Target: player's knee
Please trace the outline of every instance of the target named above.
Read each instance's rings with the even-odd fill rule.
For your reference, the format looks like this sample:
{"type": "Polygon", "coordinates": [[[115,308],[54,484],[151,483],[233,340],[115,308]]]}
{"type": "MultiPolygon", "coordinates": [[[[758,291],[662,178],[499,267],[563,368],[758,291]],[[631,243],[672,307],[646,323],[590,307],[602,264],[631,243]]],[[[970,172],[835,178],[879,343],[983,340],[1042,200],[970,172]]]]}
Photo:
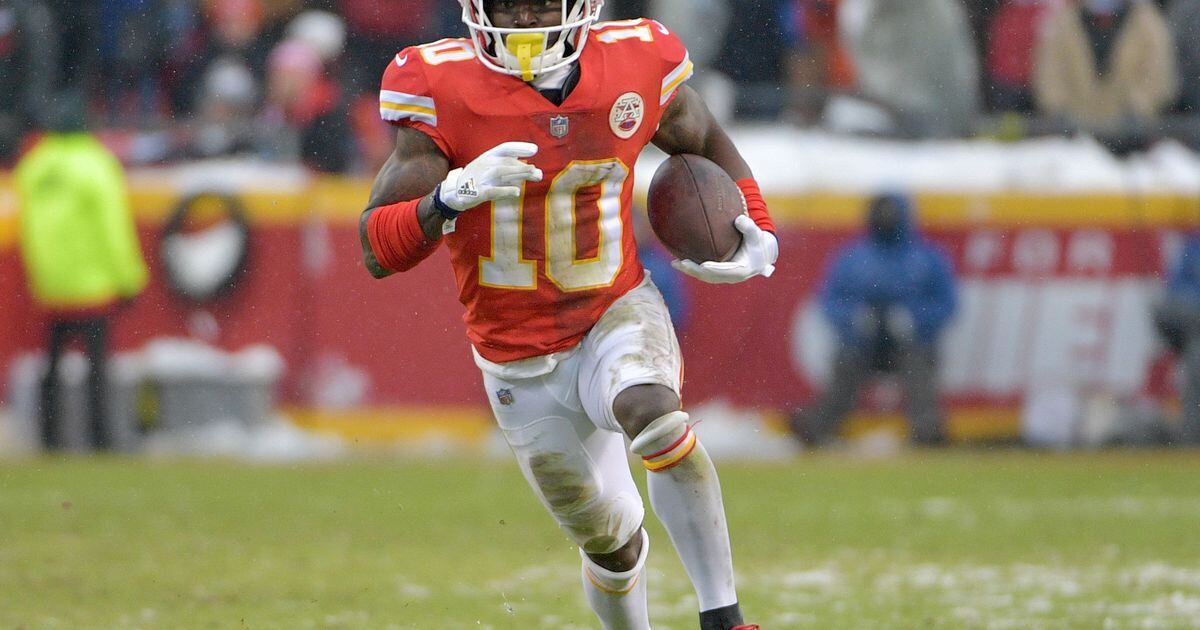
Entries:
{"type": "Polygon", "coordinates": [[[614,551],[606,553],[584,551],[588,558],[597,565],[609,571],[617,573],[625,573],[633,570],[643,563],[645,556],[644,549],[645,532],[639,527],[638,531],[614,551]]]}
{"type": "Polygon", "coordinates": [[[639,497],[623,493],[606,499],[597,499],[588,503],[576,505],[570,512],[559,512],[560,521],[581,550],[590,555],[594,554],[603,555],[615,554],[621,558],[625,557],[622,551],[641,528],[641,524],[644,518],[644,509],[639,497]]]}
{"type": "Polygon", "coordinates": [[[629,437],[634,440],[654,421],[680,408],[680,401],[678,395],[668,387],[656,384],[631,386],[618,394],[613,403],[613,412],[618,422],[629,437]]]}
{"type": "Polygon", "coordinates": [[[683,411],[674,411],[663,415],[649,423],[641,433],[631,441],[630,450],[635,454],[641,456],[645,467],[652,472],[660,472],[675,467],[685,460],[696,448],[698,440],[688,421],[690,417],[683,411]]]}
{"type": "Polygon", "coordinates": [[[549,452],[534,454],[523,460],[527,475],[548,509],[573,541],[586,553],[614,553],[628,542],[641,527],[644,516],[644,506],[635,489],[626,490],[605,484],[590,464],[586,453],[549,452]]]}

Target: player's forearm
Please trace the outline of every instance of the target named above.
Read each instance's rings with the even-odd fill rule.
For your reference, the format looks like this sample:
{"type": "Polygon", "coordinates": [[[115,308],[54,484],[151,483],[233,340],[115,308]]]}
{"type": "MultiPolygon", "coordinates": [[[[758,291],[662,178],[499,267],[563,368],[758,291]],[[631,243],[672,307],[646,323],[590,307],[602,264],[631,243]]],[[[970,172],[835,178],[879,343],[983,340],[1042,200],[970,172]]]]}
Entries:
{"type": "Polygon", "coordinates": [[[360,220],[360,238],[365,266],[375,278],[384,278],[398,271],[407,271],[433,252],[441,237],[441,219],[432,201],[431,193],[420,197],[418,183],[403,177],[403,170],[390,163],[381,172],[375,183],[370,204],[360,220]]]}
{"type": "Polygon", "coordinates": [[[359,228],[364,264],[374,277],[381,278],[409,268],[432,252],[440,240],[443,221],[432,201],[431,192],[449,171],[448,161],[429,137],[418,131],[406,128],[398,131],[396,149],[381,169],[374,182],[368,207],[362,215],[359,228]],[[387,213],[386,221],[381,221],[380,213],[387,213]]]}
{"type": "Polygon", "coordinates": [[[752,172],[732,141],[700,97],[692,88],[684,86],[665,114],[659,129],[653,140],[656,146],[671,155],[688,153],[702,156],[717,164],[736,181],[752,178],[752,172]]]}
{"type": "Polygon", "coordinates": [[[436,241],[442,237],[442,232],[445,219],[441,216],[434,203],[433,198],[433,191],[423,197],[420,202],[417,213],[419,222],[423,232],[429,240],[436,241]]]}
{"type": "Polygon", "coordinates": [[[739,181],[753,178],[753,174],[750,168],[732,141],[720,126],[714,123],[710,129],[704,141],[702,150],[698,154],[710,160],[719,166],[735,181],[739,181]]]}
{"type": "Polygon", "coordinates": [[[378,260],[370,242],[369,232],[371,216],[376,210],[376,208],[369,208],[360,215],[360,223],[359,227],[360,243],[364,265],[370,274],[377,279],[381,279],[393,274],[393,272],[384,267],[378,260]]]}
{"type": "Polygon", "coordinates": [[[731,140],[721,127],[714,120],[706,135],[702,155],[718,165],[736,182],[743,195],[748,213],[758,227],[773,234],[778,232],[767,208],[765,200],[751,170],[731,140]]]}
{"type": "Polygon", "coordinates": [[[436,186],[445,179],[449,171],[449,161],[430,137],[414,129],[398,129],[395,149],[378,174],[372,188],[368,212],[373,208],[421,199],[417,215],[423,232],[431,241],[440,238],[443,220],[434,206],[431,195],[436,186]]]}
{"type": "Polygon", "coordinates": [[[440,232],[435,239],[428,236],[422,223],[420,209],[425,200],[417,199],[378,207],[364,214],[364,223],[359,227],[364,236],[364,260],[370,272],[378,279],[396,272],[408,271],[430,256],[441,243],[440,232]]]}
{"type": "MultiPolygon", "coordinates": [[[[421,226],[422,231],[429,240],[437,240],[441,237],[444,220],[434,205],[432,192],[420,198],[417,213],[417,218],[421,226]]],[[[384,203],[379,203],[367,209],[363,214],[360,223],[360,237],[365,248],[369,246],[366,229],[370,219],[370,215],[380,207],[407,200],[397,200],[384,203]]],[[[369,251],[369,247],[363,251],[369,251]]]]}
{"type": "Polygon", "coordinates": [[[385,196],[373,196],[370,206],[364,213],[363,223],[360,227],[360,233],[365,239],[365,227],[371,213],[382,207],[408,201],[419,200],[419,205],[417,209],[417,217],[422,231],[429,240],[438,240],[441,236],[444,219],[440,215],[433,202],[432,189],[424,195],[414,194],[407,196],[393,194],[385,196]]]}

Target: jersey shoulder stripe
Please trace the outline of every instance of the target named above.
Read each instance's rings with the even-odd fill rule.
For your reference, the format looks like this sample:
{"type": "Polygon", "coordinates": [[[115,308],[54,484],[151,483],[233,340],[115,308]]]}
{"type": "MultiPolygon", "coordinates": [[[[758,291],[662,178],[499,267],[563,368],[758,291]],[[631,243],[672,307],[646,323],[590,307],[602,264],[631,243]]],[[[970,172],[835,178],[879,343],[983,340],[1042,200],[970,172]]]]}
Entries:
{"type": "Polygon", "coordinates": [[[694,72],[694,65],[690,58],[690,54],[685,52],[683,61],[670,72],[662,81],[662,89],[660,97],[660,105],[665,105],[673,96],[680,86],[692,76],[694,72]]]}
{"type": "Polygon", "coordinates": [[[432,97],[409,94],[402,92],[384,89],[380,91],[380,111],[382,119],[393,122],[410,119],[425,123],[437,127],[437,116],[435,103],[432,97]]]}
{"type": "Polygon", "coordinates": [[[436,128],[437,124],[436,105],[428,84],[420,48],[408,48],[395,55],[385,72],[379,96],[380,115],[383,120],[393,123],[408,121],[422,122],[436,128]]]}

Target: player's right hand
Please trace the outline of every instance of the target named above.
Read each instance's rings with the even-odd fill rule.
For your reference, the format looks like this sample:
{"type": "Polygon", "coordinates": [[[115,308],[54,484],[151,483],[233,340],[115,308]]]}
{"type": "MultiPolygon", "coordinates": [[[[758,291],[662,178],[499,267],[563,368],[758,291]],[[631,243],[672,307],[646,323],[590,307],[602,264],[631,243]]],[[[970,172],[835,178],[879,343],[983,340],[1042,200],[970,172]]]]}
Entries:
{"type": "Polygon", "coordinates": [[[487,151],[463,168],[452,170],[437,191],[439,201],[458,214],[478,205],[491,201],[519,198],[522,191],[522,182],[540,182],[543,177],[542,170],[521,160],[537,154],[539,148],[535,144],[523,142],[505,142],[487,151]]]}

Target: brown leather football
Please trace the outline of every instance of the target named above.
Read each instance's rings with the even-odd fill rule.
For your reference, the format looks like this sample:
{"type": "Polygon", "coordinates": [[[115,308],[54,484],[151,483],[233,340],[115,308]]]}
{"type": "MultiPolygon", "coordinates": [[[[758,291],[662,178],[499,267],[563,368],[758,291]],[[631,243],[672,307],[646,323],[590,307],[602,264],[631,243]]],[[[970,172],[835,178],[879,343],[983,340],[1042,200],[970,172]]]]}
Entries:
{"type": "Polygon", "coordinates": [[[699,155],[681,154],[672,156],[658,168],[650,185],[648,199],[648,217],[653,230],[665,247],[678,258],[692,260],[698,263],[709,261],[726,261],[733,255],[741,242],[742,235],[734,226],[735,218],[744,212],[743,200],[737,185],[726,172],[713,162],[699,155]]]}

